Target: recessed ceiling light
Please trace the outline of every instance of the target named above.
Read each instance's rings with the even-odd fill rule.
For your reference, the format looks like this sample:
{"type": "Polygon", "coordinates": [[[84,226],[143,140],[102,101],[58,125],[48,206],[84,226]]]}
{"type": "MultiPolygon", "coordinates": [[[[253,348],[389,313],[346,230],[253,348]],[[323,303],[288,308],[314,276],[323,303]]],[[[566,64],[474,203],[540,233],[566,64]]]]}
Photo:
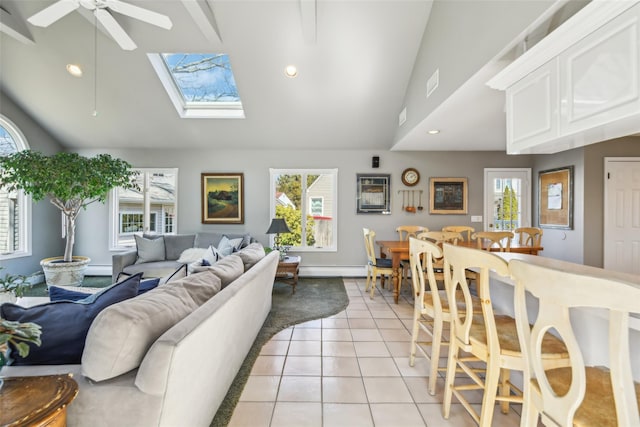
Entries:
{"type": "Polygon", "coordinates": [[[66,67],[67,70],[72,76],[77,77],[81,77],[83,73],[81,68],[79,65],[73,64],[67,64],[66,67]]]}
{"type": "Polygon", "coordinates": [[[297,75],[298,74],[297,67],[293,65],[288,65],[285,69],[285,75],[290,78],[295,78],[297,75]]]}
{"type": "Polygon", "coordinates": [[[428,134],[433,134],[431,135],[438,134],[440,133],[440,130],[434,129],[435,130],[430,130],[429,129],[428,134]]]}

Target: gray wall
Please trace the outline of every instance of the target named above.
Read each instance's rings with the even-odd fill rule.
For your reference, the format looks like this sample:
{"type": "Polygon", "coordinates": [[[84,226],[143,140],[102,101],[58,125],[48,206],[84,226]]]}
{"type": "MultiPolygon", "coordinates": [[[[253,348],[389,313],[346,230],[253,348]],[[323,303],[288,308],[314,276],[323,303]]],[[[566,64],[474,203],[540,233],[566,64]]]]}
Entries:
{"type": "Polygon", "coordinates": [[[584,178],[585,182],[584,203],[585,214],[584,243],[585,250],[584,263],[590,265],[601,267],[604,265],[604,192],[605,185],[604,168],[604,157],[640,157],[640,139],[636,137],[625,137],[603,143],[590,145],[584,148],[584,165],[588,173],[584,178]]]}
{"type": "Polygon", "coordinates": [[[574,169],[573,227],[572,231],[544,228],[543,241],[544,250],[541,254],[546,257],[555,258],[578,263],[583,263],[584,255],[584,244],[583,240],[584,232],[584,172],[583,149],[576,149],[556,154],[534,156],[534,165],[532,173],[534,206],[534,224],[539,225],[538,202],[539,187],[537,178],[540,171],[573,165],[574,169]]]}
{"type": "Polygon", "coordinates": [[[394,140],[400,140],[473,75],[492,59],[525,28],[529,25],[554,2],[546,0],[524,1],[434,1],[426,28],[409,83],[404,103],[407,109],[407,121],[397,132],[394,140]],[[439,86],[428,99],[426,96],[426,82],[438,68],[439,70],[439,86]]]}
{"type": "MultiPolygon", "coordinates": [[[[61,237],[61,217],[58,209],[45,200],[33,205],[32,214],[32,257],[26,257],[0,261],[0,265],[4,267],[3,273],[16,274],[29,274],[39,270],[39,260],[48,257],[62,255],[64,251],[64,241],[61,237]]],[[[25,137],[30,148],[48,154],[52,154],[62,150],[62,146],[41,127],[23,110],[0,90],[0,113],[13,122],[22,132],[25,137]]]]}
{"type": "MultiPolygon", "coordinates": [[[[396,239],[395,227],[402,224],[420,224],[436,230],[447,224],[470,224],[471,215],[483,215],[483,171],[485,167],[529,167],[532,159],[527,156],[510,156],[495,152],[389,152],[367,151],[269,151],[203,150],[186,149],[182,150],[100,150],[125,159],[137,167],[179,167],[178,202],[179,209],[178,230],[181,234],[205,230],[249,232],[265,244],[269,242],[265,233],[269,225],[269,168],[338,168],[339,191],[338,253],[303,253],[303,266],[363,266],[366,260],[361,229],[365,226],[374,229],[380,239],[396,239]],[[201,172],[243,172],[245,179],[245,225],[202,225],[200,217],[200,176],[201,172]],[[430,176],[445,177],[467,177],[469,181],[469,215],[429,215],[428,210],[428,184],[430,176]],[[356,173],[391,173],[392,191],[392,215],[356,215],[356,173]],[[416,167],[421,175],[420,183],[414,188],[424,190],[422,204],[426,207],[421,213],[411,214],[401,210],[402,200],[396,191],[407,188],[400,181],[401,171],[408,167],[416,167]],[[372,155],[380,155],[380,169],[371,169],[372,155]]],[[[108,249],[108,206],[96,205],[81,215],[78,221],[75,253],[90,256],[95,265],[109,265],[111,254],[108,249]]],[[[85,155],[95,155],[98,151],[80,151],[85,155]]]]}

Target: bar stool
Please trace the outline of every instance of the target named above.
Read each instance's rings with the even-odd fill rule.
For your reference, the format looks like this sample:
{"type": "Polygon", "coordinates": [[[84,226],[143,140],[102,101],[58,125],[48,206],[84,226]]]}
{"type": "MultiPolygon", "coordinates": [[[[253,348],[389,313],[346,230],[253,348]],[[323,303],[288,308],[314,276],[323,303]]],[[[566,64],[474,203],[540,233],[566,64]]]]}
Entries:
{"type": "MultiPolygon", "coordinates": [[[[416,353],[418,349],[426,359],[430,359],[430,368],[428,388],[430,394],[435,396],[437,375],[439,370],[445,371],[446,367],[439,368],[440,350],[442,346],[448,346],[448,342],[443,339],[444,324],[451,322],[451,315],[447,296],[445,291],[438,288],[434,271],[434,263],[442,259],[441,247],[432,241],[410,238],[409,250],[411,273],[414,295],[414,310],[409,365],[414,366],[416,353]],[[431,337],[431,341],[418,341],[420,329],[431,337]],[[425,350],[426,345],[431,347],[430,357],[425,350]]],[[[476,296],[473,303],[477,313],[481,313],[480,301],[476,296]]]]}
{"type": "Polygon", "coordinates": [[[639,426],[640,384],[633,382],[630,359],[629,332],[629,313],[640,313],[640,289],[636,286],[620,281],[573,273],[525,263],[519,260],[512,260],[509,264],[511,275],[516,280],[515,303],[518,332],[527,364],[524,373],[524,400],[521,426],[537,426],[539,415],[546,426],[639,426]],[[600,343],[609,347],[609,368],[586,366],[569,317],[569,309],[576,307],[602,308],[608,311],[609,333],[609,343],[600,343]],[[570,367],[546,370],[540,356],[539,338],[550,328],[555,329],[566,343],[571,361],[570,367]],[[538,316],[532,329],[529,324],[526,306],[526,291],[537,297],[539,305],[538,316]]]}
{"type": "MultiPolygon", "coordinates": [[[[443,247],[444,260],[445,284],[451,312],[452,326],[443,405],[443,418],[449,418],[452,395],[456,396],[463,406],[480,426],[485,427],[491,426],[496,401],[501,402],[502,412],[507,413],[509,409],[509,403],[522,403],[522,392],[510,382],[510,370],[524,371],[525,362],[518,340],[515,319],[509,316],[495,314],[492,306],[489,275],[493,272],[501,276],[509,276],[508,262],[490,252],[447,244],[443,247]],[[471,295],[466,277],[466,269],[474,269],[477,273],[477,286],[478,296],[481,300],[482,316],[474,316],[471,295]],[[481,413],[477,413],[465,395],[468,390],[483,390],[481,413]],[[456,384],[456,371],[465,373],[474,383],[456,384]],[[473,370],[478,362],[483,362],[487,365],[484,379],[473,370]]],[[[567,351],[561,340],[548,333],[542,339],[541,356],[545,369],[569,366],[570,362],[567,351]]]]}

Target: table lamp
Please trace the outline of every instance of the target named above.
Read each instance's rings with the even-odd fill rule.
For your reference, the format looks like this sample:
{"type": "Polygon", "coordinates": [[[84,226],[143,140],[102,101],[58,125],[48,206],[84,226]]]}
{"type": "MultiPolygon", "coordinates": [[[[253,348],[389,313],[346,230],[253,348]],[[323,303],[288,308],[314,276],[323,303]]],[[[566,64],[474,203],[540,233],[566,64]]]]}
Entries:
{"type": "Polygon", "coordinates": [[[266,234],[276,234],[274,241],[274,249],[280,251],[281,260],[286,257],[286,248],[280,245],[280,233],[292,233],[288,226],[286,222],[283,218],[273,218],[268,230],[267,230],[266,234]]]}

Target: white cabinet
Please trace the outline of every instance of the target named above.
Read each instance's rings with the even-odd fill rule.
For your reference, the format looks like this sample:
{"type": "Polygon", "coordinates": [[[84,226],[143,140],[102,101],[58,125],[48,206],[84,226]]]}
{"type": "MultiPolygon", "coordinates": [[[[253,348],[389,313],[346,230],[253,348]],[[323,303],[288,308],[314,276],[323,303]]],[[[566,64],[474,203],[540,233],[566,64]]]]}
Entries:
{"type": "Polygon", "coordinates": [[[506,91],[507,133],[507,141],[509,141],[511,151],[522,151],[544,142],[558,137],[559,133],[558,126],[558,112],[559,108],[558,95],[558,60],[554,59],[537,69],[525,78],[517,82],[506,91]]]}
{"type": "Polygon", "coordinates": [[[561,95],[562,108],[560,120],[561,134],[572,134],[634,114],[640,113],[639,78],[639,29],[640,4],[605,25],[566,50],[560,55],[561,95]]]}
{"type": "Polygon", "coordinates": [[[636,2],[593,1],[574,16],[506,68],[488,83],[490,87],[506,91],[507,153],[512,154],[535,153],[552,153],[630,134],[640,132],[640,3],[636,2]]]}

